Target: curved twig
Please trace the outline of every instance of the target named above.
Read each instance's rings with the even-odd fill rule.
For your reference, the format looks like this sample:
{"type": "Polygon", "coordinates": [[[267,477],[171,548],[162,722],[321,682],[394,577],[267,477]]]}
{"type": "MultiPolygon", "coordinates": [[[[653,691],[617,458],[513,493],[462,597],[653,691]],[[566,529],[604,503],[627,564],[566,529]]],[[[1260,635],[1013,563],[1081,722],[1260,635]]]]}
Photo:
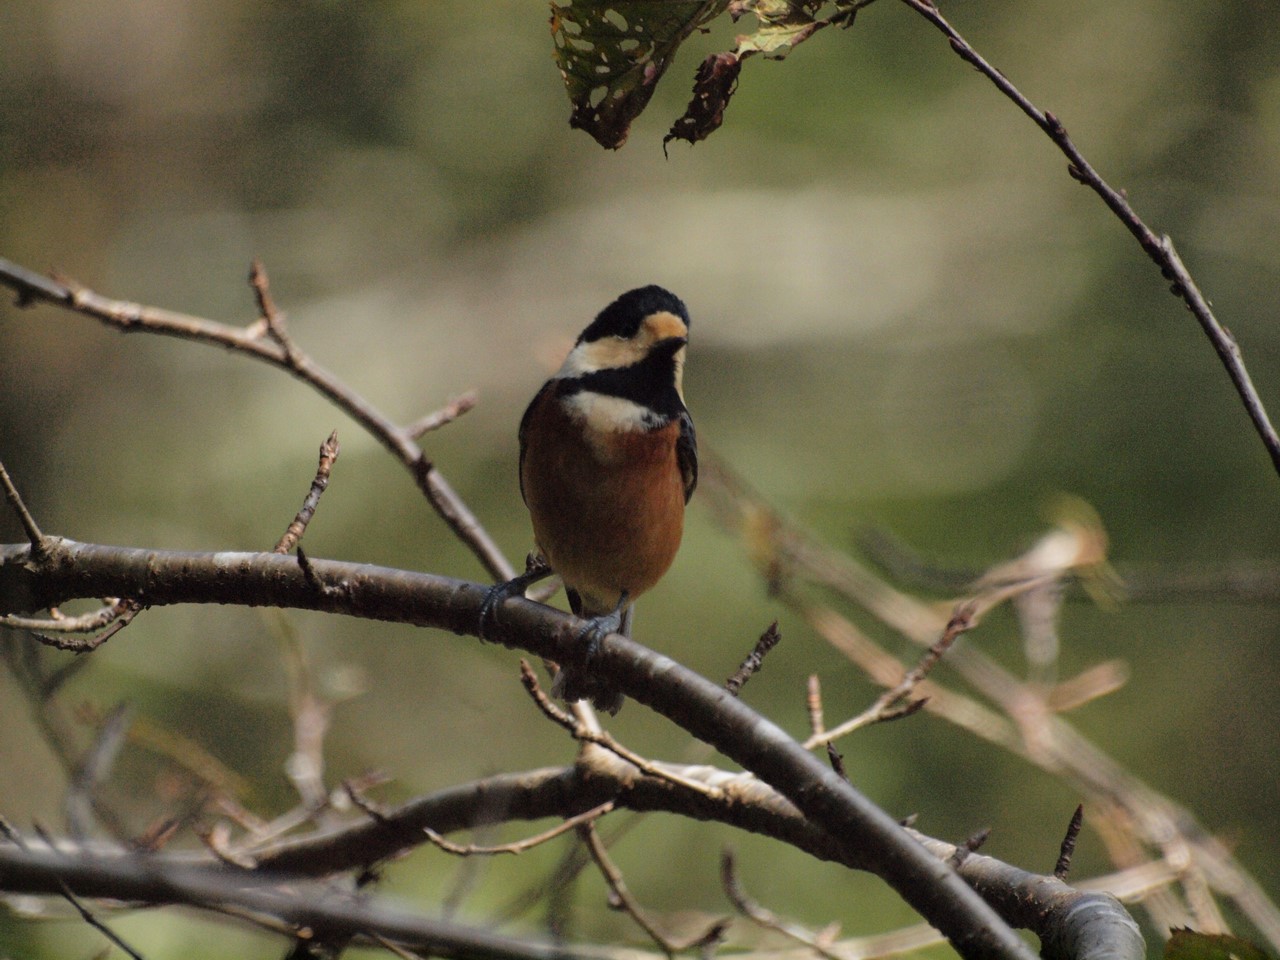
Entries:
{"type": "Polygon", "coordinates": [[[985,76],[1047,135],[1069,160],[1068,172],[1076,180],[1093,190],[1129,231],[1171,284],[1171,292],[1182,299],[1209,339],[1233,383],[1256,430],[1271,458],[1274,468],[1280,474],[1280,439],[1253,384],[1235,338],[1217,319],[1207,301],[1178,255],[1169,236],[1155,234],[1139,216],[1122,193],[1110,186],[1092,166],[1070,138],[1064,126],[1054,114],[1039,109],[1000,72],[975,50],[945,18],[931,0],[902,0],[906,4],[928,20],[946,36],[953,50],[985,76]]]}
{"type": "Polygon", "coordinates": [[[43,301],[93,318],[124,332],[144,331],[224,347],[284,369],[319,392],[376,438],[410,473],[437,513],[477,558],[494,580],[509,581],[515,571],[477,518],[408,432],[387,419],[370,403],[296,347],[285,334],[269,294],[264,302],[265,276],[255,264],[254,287],[262,317],[257,324],[239,327],[141,304],[110,299],[69,280],[44,277],[0,257],[0,283],[16,291],[20,307],[43,301]]]}

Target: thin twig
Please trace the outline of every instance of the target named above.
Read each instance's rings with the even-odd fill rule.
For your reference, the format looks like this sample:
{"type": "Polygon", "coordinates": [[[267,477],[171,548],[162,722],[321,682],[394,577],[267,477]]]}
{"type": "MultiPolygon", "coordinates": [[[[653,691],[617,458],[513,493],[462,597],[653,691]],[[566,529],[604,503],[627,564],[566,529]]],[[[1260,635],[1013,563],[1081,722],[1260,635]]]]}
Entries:
{"type": "Polygon", "coordinates": [[[970,855],[982,847],[990,837],[991,827],[984,827],[957,844],[949,860],[952,866],[958,869],[970,855]]]}
{"type": "Polygon", "coordinates": [[[1172,239],[1166,235],[1157,236],[1138,215],[1122,192],[1115,190],[1097,172],[1078,149],[1057,117],[1038,108],[1001,73],[976,51],[943,16],[931,0],[902,0],[936,26],[948,39],[953,50],[985,76],[1045,133],[1069,160],[1068,172],[1076,180],[1092,189],[1130,232],[1172,285],[1171,291],[1183,300],[1208,337],[1232,381],[1258,434],[1267,450],[1276,471],[1280,473],[1280,439],[1253,384],[1234,337],[1216,318],[1209,304],[1175,250],[1172,239]]]}
{"type": "Polygon", "coordinates": [[[506,582],[514,576],[514,570],[496,543],[454,489],[410,438],[369,402],[285,339],[288,349],[282,344],[280,323],[272,331],[264,318],[244,328],[136,303],[110,299],[65,278],[45,278],[0,257],[0,283],[17,291],[20,306],[42,301],[82,314],[125,332],[142,331],[220,346],[285,369],[321,394],[355,420],[409,470],[416,484],[442,519],[475,556],[494,580],[506,582]]]}
{"type": "Polygon", "coordinates": [[[8,615],[0,616],[0,626],[28,630],[36,630],[55,633],[91,633],[109,625],[119,618],[132,606],[136,605],[133,601],[109,598],[103,601],[105,605],[97,610],[74,616],[67,616],[54,609],[49,617],[24,617],[16,615],[8,615]]]}
{"type": "Polygon", "coordinates": [[[79,653],[91,652],[101,646],[127,626],[142,607],[137,605],[133,610],[121,616],[118,620],[102,633],[93,637],[82,639],[72,639],[32,631],[31,636],[42,644],[58,650],[79,653]]]}
{"type": "Polygon", "coordinates": [[[283,659],[288,681],[289,707],[293,733],[293,749],[285,764],[285,770],[304,807],[321,819],[329,809],[329,800],[324,781],[324,741],[329,729],[332,705],[318,695],[315,688],[314,672],[305,648],[281,616],[274,620],[279,629],[283,659]]]}
{"type": "Polygon", "coordinates": [[[668,939],[656,926],[643,908],[630,892],[618,867],[613,863],[592,822],[578,826],[578,832],[611,891],[616,906],[627,913],[668,957],[672,957],[684,947],[668,939]]]}
{"type": "Polygon", "coordinates": [[[45,645],[59,650],[80,653],[95,650],[129,624],[144,607],[141,603],[127,598],[108,601],[108,605],[80,616],[67,617],[52,609],[53,616],[46,618],[35,618],[12,615],[0,616],[0,626],[30,631],[33,638],[45,645]],[[103,633],[93,637],[76,639],[48,634],[92,632],[108,626],[103,633]]]}
{"type": "Polygon", "coordinates": [[[782,639],[776,619],[760,636],[752,651],[744,660],[735,673],[726,680],[725,687],[733,696],[738,696],[745,685],[761,668],[765,657],[782,639]]]}
{"type": "Polygon", "coordinates": [[[59,881],[62,896],[79,914],[82,919],[90,926],[96,929],[112,943],[123,951],[134,960],[146,960],[143,956],[133,948],[108,926],[94,915],[63,881],[59,881]]]}
{"type": "Polygon", "coordinates": [[[1068,712],[1121,689],[1128,682],[1129,666],[1124,661],[1112,660],[1093,665],[1074,677],[1059,682],[1045,692],[1046,700],[1051,711],[1055,713],[1068,712]]]}
{"type": "Polygon", "coordinates": [[[372,941],[395,955],[403,960],[423,960],[422,954],[412,952],[396,944],[381,934],[373,933],[368,936],[372,941]]]}
{"type": "Polygon", "coordinates": [[[1060,852],[1053,871],[1054,877],[1065,882],[1069,873],[1072,858],[1083,822],[1084,810],[1083,804],[1079,804],[1075,810],[1069,823],[1060,848],[1060,852]]]}
{"type": "Polygon", "coordinates": [[[832,949],[830,934],[825,931],[819,935],[781,918],[748,895],[737,876],[733,852],[726,848],[721,857],[721,875],[722,887],[730,901],[741,914],[763,928],[774,931],[791,940],[806,946],[827,960],[847,960],[842,954],[832,949]]]}
{"type": "MultiPolygon", "coordinates": [[[[1145,785],[1049,709],[1044,690],[1032,689],[974,646],[954,647],[948,659],[955,672],[1004,712],[1004,717],[973,700],[934,685],[928,707],[946,719],[1066,780],[1087,798],[1113,861],[1121,867],[1137,867],[1149,860],[1151,847],[1166,861],[1183,865],[1182,884],[1207,885],[1234,904],[1274,947],[1280,945],[1280,910],[1223,844],[1198,824],[1191,813],[1145,785]]],[[[857,604],[914,642],[928,644],[943,627],[935,606],[895,589],[846,556],[820,544],[812,534],[787,521],[719,461],[707,457],[703,487],[725,525],[740,532],[768,583],[813,581],[857,604]],[[769,515],[768,542],[761,544],[754,518],[769,515]]],[[[1008,599],[1007,588],[1016,583],[1021,589],[1095,567],[1106,555],[1099,555],[1100,531],[1078,526],[1051,531],[1020,558],[998,567],[992,585],[1008,599]],[[1003,571],[1018,571],[1012,584],[1003,571]]],[[[875,682],[887,686],[901,678],[903,665],[841,614],[801,597],[798,590],[789,588],[781,594],[830,643],[859,665],[875,682]]],[[[1165,893],[1172,909],[1153,918],[1161,927],[1197,922],[1175,893],[1159,888],[1143,901],[1149,911],[1165,893]]],[[[988,606],[994,594],[978,597],[988,606]]]]}
{"type": "Polygon", "coordinates": [[[94,795],[113,765],[127,734],[131,718],[131,712],[126,703],[121,703],[108,713],[92,743],[80,759],[69,780],[64,806],[65,814],[70,834],[80,841],[90,835],[93,819],[94,795]]]}
{"type": "Polygon", "coordinates": [[[532,668],[523,657],[520,662],[522,684],[536,704],[548,718],[562,727],[580,742],[595,744],[609,751],[646,774],[685,788],[712,799],[721,799],[724,793],[720,788],[689,779],[670,769],[647,759],[619,743],[606,731],[590,729],[554,704],[542,689],[532,668]]]}
{"type": "Polygon", "coordinates": [[[366,795],[367,790],[391,782],[391,778],[383,773],[375,771],[357,777],[344,779],[341,784],[344,794],[354,806],[376,823],[387,823],[387,816],[381,805],[377,804],[366,795]]]}
{"type": "Polygon", "coordinates": [[[902,718],[922,708],[928,699],[908,700],[911,694],[961,635],[975,625],[974,604],[970,602],[958,606],[937,641],[927,649],[899,683],[883,692],[872,705],[858,715],[828,731],[812,735],[804,744],[809,749],[829,743],[863,727],[876,723],[902,718]]]}
{"type": "Polygon", "coordinates": [[[511,843],[489,846],[470,844],[456,844],[430,828],[424,827],[423,832],[434,845],[446,852],[459,856],[467,857],[477,855],[519,854],[547,842],[581,826],[599,819],[616,808],[613,800],[606,802],[575,816],[567,818],[556,826],[540,833],[511,843]]]}
{"type": "Polygon", "coordinates": [[[320,447],[317,470],[309,490],[299,511],[274,549],[275,553],[284,554],[289,552],[301,539],[318,506],[320,498],[327,487],[332,467],[341,452],[336,429],[320,447]]]}
{"type": "Polygon", "coordinates": [[[838,752],[833,743],[827,742],[826,747],[829,762],[834,772],[846,781],[850,781],[843,762],[843,755],[838,752]]]}
{"type": "Polygon", "coordinates": [[[816,673],[809,676],[807,684],[806,706],[810,724],[811,734],[816,737],[825,734],[825,722],[820,679],[816,673]]]}
{"type": "Polygon", "coordinates": [[[254,292],[260,315],[258,323],[250,328],[257,335],[266,334],[284,350],[287,362],[291,366],[296,366],[298,354],[285,328],[285,320],[283,315],[278,309],[270,292],[269,281],[265,268],[260,260],[254,259],[251,265],[249,279],[250,285],[254,292]]]}
{"type": "Polygon", "coordinates": [[[427,433],[437,430],[452,422],[475,407],[477,400],[476,391],[468,391],[463,394],[451,399],[441,408],[425,415],[418,420],[404,428],[405,435],[413,440],[417,440],[427,433]]]}
{"type": "MultiPolygon", "coordinates": [[[[4,487],[6,499],[17,515],[32,549],[33,555],[38,559],[46,554],[46,540],[37,523],[27,508],[2,462],[0,462],[0,483],[4,487]]],[[[6,261],[0,260],[0,266],[4,265],[6,261]]]]}

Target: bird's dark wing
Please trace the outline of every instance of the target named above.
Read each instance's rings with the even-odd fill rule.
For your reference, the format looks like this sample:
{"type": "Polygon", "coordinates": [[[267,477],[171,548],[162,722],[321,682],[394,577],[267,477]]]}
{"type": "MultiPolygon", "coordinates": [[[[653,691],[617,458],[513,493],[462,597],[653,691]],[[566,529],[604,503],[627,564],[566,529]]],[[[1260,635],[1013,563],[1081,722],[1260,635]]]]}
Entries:
{"type": "Polygon", "coordinates": [[[683,478],[685,502],[689,501],[696,487],[698,478],[698,466],[696,433],[691,417],[686,409],[679,414],[680,431],[676,444],[677,461],[683,478]]]}
{"type": "Polygon", "coordinates": [[[556,382],[552,380],[546,383],[537,393],[524,412],[518,429],[519,450],[518,476],[522,499],[527,504],[527,497],[524,489],[523,470],[527,447],[527,428],[533,412],[540,402],[544,401],[556,382]]]}

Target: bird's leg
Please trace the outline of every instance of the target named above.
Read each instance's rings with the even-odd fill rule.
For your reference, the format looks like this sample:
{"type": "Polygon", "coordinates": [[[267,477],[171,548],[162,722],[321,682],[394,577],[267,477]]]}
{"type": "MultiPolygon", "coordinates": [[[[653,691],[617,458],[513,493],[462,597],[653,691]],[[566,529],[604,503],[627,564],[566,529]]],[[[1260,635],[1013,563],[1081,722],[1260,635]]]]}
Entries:
{"type": "MultiPolygon", "coordinates": [[[[610,613],[589,618],[575,639],[585,646],[581,664],[568,667],[562,664],[552,688],[552,694],[570,703],[588,698],[597,708],[614,716],[621,707],[624,699],[622,692],[597,675],[591,660],[597,656],[602,639],[612,633],[621,633],[630,636],[634,608],[631,604],[628,593],[623,591],[615,608],[610,613]]],[[[575,615],[582,616],[582,601],[575,591],[569,591],[570,603],[575,615]]]]}
{"type": "Polygon", "coordinates": [[[586,626],[579,632],[577,640],[586,645],[585,659],[589,661],[597,654],[601,640],[612,633],[622,633],[629,636],[634,609],[630,602],[628,592],[623,590],[617,604],[610,613],[590,618],[586,626]]]}
{"type": "Polygon", "coordinates": [[[489,624],[497,607],[508,598],[515,596],[523,596],[528,587],[552,574],[553,570],[540,555],[531,553],[526,557],[526,569],[524,573],[504,583],[496,584],[489,589],[482,603],[478,619],[477,636],[482,640],[488,640],[487,633],[489,624]]]}

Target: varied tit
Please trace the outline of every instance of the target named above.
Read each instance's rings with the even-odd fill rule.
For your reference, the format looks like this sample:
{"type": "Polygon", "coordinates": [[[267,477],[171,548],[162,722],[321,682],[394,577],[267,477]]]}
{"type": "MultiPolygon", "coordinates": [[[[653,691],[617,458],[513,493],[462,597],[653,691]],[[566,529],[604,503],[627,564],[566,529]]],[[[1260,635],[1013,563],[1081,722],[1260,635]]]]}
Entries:
{"type": "Polygon", "coordinates": [[[684,302],[663,288],[652,285],[627,292],[605,308],[581,334],[558,372],[539,390],[520,423],[520,489],[530,513],[537,548],[545,563],[490,591],[481,612],[481,634],[495,605],[552,571],[562,578],[573,614],[592,621],[583,632],[586,666],[561,670],[551,691],[568,702],[589,698],[600,709],[616,714],[623,700],[621,692],[590,671],[590,659],[603,636],[620,631],[629,635],[634,600],[657,583],[672,563],[682,538],[684,509],[698,481],[695,427],[683,402],[682,377],[690,319],[684,302]]]}

